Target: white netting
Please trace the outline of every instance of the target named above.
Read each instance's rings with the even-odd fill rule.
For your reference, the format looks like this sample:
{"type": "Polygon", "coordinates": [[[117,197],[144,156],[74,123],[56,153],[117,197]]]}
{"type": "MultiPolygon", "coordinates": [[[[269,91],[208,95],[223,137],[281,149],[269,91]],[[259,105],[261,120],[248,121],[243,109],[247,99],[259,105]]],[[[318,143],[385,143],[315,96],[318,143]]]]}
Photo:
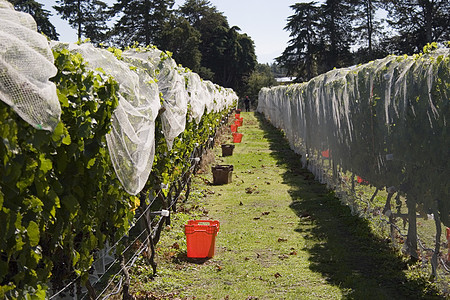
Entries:
{"type": "Polygon", "coordinates": [[[448,176],[450,140],[448,133],[449,122],[450,48],[441,48],[421,56],[390,56],[361,66],[334,70],[314,78],[306,83],[262,89],[259,95],[258,108],[276,127],[283,129],[292,148],[302,155],[303,162],[322,182],[326,182],[333,187],[342,180],[342,174],[356,174],[380,189],[390,186],[396,186],[409,194],[425,193],[417,197],[426,202],[437,198],[448,197],[445,180],[448,176]],[[414,176],[416,182],[410,182],[414,176]]]}
{"type": "Polygon", "coordinates": [[[155,153],[155,122],[160,106],[158,87],[152,78],[144,71],[138,68],[131,68],[126,62],[118,60],[113,54],[106,50],[96,48],[90,44],[83,44],[79,46],[71,43],[67,48],[71,51],[81,54],[92,70],[100,69],[112,76],[119,84],[119,103],[113,115],[111,132],[106,136],[108,147],[114,168],[119,179],[127,192],[134,195],[141,191],[147,180],[151,170],[155,153]]]}
{"type": "Polygon", "coordinates": [[[205,111],[206,105],[210,100],[210,96],[207,90],[205,85],[198,74],[188,71],[184,73],[187,82],[187,86],[186,88],[188,93],[189,99],[190,111],[193,119],[198,123],[199,123],[205,111]]]}
{"type": "Polygon", "coordinates": [[[162,94],[163,102],[163,111],[161,115],[162,127],[169,151],[171,149],[175,138],[184,131],[186,124],[186,118],[188,102],[188,94],[186,88],[184,77],[180,74],[183,70],[178,68],[174,60],[161,51],[154,48],[148,48],[144,49],[131,49],[124,52],[124,56],[131,60],[134,64],[144,66],[149,73],[155,76],[159,89],[162,94]]]}
{"type": "Polygon", "coordinates": [[[3,0],[0,1],[0,99],[12,107],[20,117],[37,129],[53,130],[59,121],[61,110],[55,87],[48,79],[56,75],[57,70],[53,63],[53,56],[46,37],[38,33],[35,21],[30,15],[20,12],[16,12],[11,4],[3,0]]]}

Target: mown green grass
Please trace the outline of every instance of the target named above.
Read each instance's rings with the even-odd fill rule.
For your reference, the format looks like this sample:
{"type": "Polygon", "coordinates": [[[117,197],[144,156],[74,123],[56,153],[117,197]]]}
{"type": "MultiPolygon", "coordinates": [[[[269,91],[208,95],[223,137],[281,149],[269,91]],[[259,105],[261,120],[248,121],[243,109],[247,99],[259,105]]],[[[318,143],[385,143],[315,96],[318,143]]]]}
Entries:
{"type": "Polygon", "coordinates": [[[214,149],[216,164],[232,164],[234,168],[232,183],[218,186],[206,184],[213,181],[211,173],[196,176],[190,198],[179,205],[181,212],[172,215],[172,224],[162,232],[162,238],[157,247],[158,276],[151,278],[151,269],[142,262],[132,270],[132,291],[137,298],[145,299],[442,299],[433,286],[422,276],[407,272],[408,266],[404,259],[384,240],[371,233],[369,222],[352,215],[348,207],[341,205],[339,200],[322,185],[314,181],[312,174],[301,168],[300,158],[292,152],[280,132],[252,113],[242,113],[245,124],[238,130],[244,134],[242,143],[236,145],[233,156],[222,158],[220,148],[214,149]],[[188,219],[204,219],[220,220],[220,231],[216,239],[216,252],[213,258],[206,260],[187,259],[184,226],[188,219]]]}

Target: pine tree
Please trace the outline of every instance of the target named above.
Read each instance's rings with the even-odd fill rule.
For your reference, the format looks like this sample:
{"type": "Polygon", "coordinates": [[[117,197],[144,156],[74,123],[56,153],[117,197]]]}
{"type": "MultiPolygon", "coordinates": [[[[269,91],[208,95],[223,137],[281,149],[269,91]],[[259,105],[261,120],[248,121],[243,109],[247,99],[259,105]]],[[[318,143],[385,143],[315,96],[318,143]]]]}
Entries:
{"type": "Polygon", "coordinates": [[[352,0],[327,0],[323,6],[322,4],[322,12],[323,36],[327,50],[325,53],[325,71],[331,70],[335,67],[344,67],[349,65],[352,63],[352,59],[350,49],[351,42],[353,38],[352,33],[352,22],[354,14],[354,4],[352,0]]]}
{"type": "Polygon", "coordinates": [[[396,52],[409,54],[416,53],[422,50],[423,46],[432,42],[442,42],[450,39],[450,1],[446,0],[384,0],[386,9],[388,10],[388,22],[392,27],[398,31],[398,34],[391,38],[391,44],[395,45],[396,52]]]}
{"type": "Polygon", "coordinates": [[[355,4],[355,25],[353,29],[357,36],[357,40],[359,44],[357,59],[356,63],[364,63],[377,58],[383,57],[387,55],[386,51],[382,51],[379,46],[380,42],[384,38],[385,34],[383,34],[384,29],[382,25],[382,21],[377,18],[377,12],[382,8],[382,4],[380,0],[358,0],[355,4]]]}
{"type": "Polygon", "coordinates": [[[49,38],[53,40],[58,40],[59,35],[56,31],[55,27],[53,26],[49,20],[49,18],[51,15],[48,10],[43,9],[43,5],[33,0],[10,0],[16,10],[25,12],[31,15],[37,23],[37,27],[38,31],[44,34],[49,38]]]}
{"type": "Polygon", "coordinates": [[[83,38],[89,38],[92,42],[97,43],[101,42],[104,40],[107,28],[106,22],[108,21],[108,7],[105,2],[98,0],[57,0],[54,8],[61,16],[63,20],[68,20],[70,26],[77,30],[77,36],[79,40],[83,38]]]}
{"type": "Polygon", "coordinates": [[[295,13],[288,18],[288,23],[284,29],[290,32],[290,39],[287,47],[280,57],[276,58],[277,62],[282,66],[287,69],[287,76],[296,76],[298,81],[306,81],[318,75],[317,66],[320,62],[321,53],[324,51],[323,43],[321,40],[321,34],[323,27],[320,21],[320,9],[317,5],[317,2],[311,2],[307,3],[298,3],[291,6],[295,13]]]}
{"type": "Polygon", "coordinates": [[[132,44],[136,42],[146,45],[157,44],[157,40],[161,38],[164,25],[169,19],[172,13],[171,9],[174,4],[174,0],[119,0],[113,7],[113,14],[120,17],[115,24],[112,34],[112,42],[115,44],[124,46],[132,44]]]}

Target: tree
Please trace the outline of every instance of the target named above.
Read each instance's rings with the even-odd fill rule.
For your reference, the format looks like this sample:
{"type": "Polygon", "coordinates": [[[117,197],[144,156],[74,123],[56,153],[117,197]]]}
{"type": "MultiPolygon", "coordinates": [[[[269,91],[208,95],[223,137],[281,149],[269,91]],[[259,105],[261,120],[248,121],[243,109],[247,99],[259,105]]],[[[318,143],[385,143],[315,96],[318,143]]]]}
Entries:
{"type": "Polygon", "coordinates": [[[106,3],[100,0],[56,0],[57,5],[52,7],[60,14],[62,19],[68,20],[70,26],[77,30],[77,35],[79,40],[83,38],[89,38],[92,42],[97,43],[101,42],[105,37],[105,32],[107,29],[106,23],[108,19],[107,9],[108,7],[106,3]]]}
{"type": "Polygon", "coordinates": [[[212,13],[218,13],[217,9],[207,0],[186,0],[185,4],[180,7],[179,10],[180,14],[184,16],[191,25],[196,26],[199,21],[205,16],[212,13]]]}
{"type": "Polygon", "coordinates": [[[383,57],[387,55],[386,51],[379,51],[377,37],[383,40],[383,29],[382,22],[376,18],[376,13],[382,6],[381,0],[358,0],[355,4],[355,25],[353,29],[358,38],[357,40],[361,45],[357,51],[358,55],[356,55],[357,59],[356,63],[364,63],[377,58],[383,57]]]}
{"type": "Polygon", "coordinates": [[[208,58],[211,64],[207,66],[215,73],[214,81],[220,85],[233,88],[239,93],[242,93],[247,79],[255,68],[256,64],[256,57],[254,49],[254,43],[248,35],[239,33],[240,29],[236,26],[229,28],[220,28],[217,32],[216,38],[213,42],[211,49],[215,56],[208,58]]]}
{"type": "Polygon", "coordinates": [[[450,2],[447,0],[404,0],[400,1],[384,0],[385,7],[388,11],[388,22],[393,28],[397,30],[398,34],[391,39],[392,43],[396,45],[395,50],[399,53],[405,53],[409,54],[416,53],[422,50],[423,46],[432,42],[442,42],[450,39],[450,2]]]}
{"type": "Polygon", "coordinates": [[[255,101],[258,97],[259,91],[264,87],[269,87],[277,85],[277,81],[275,79],[270,66],[267,64],[261,64],[257,63],[255,70],[251,74],[248,79],[248,81],[245,94],[249,96],[249,98],[253,101],[253,105],[256,105],[255,101]]]}
{"type": "Polygon", "coordinates": [[[203,77],[208,76],[212,76],[213,81],[220,85],[233,88],[239,93],[243,93],[248,78],[255,68],[256,62],[256,57],[254,47],[254,43],[248,35],[239,33],[240,29],[236,26],[230,27],[225,16],[207,1],[203,0],[187,0],[185,4],[179,8],[180,15],[188,20],[191,24],[201,35],[199,49],[202,55],[201,64],[199,74],[203,77]]]}
{"type": "Polygon", "coordinates": [[[354,11],[354,3],[350,0],[327,0],[325,4],[321,6],[322,10],[322,18],[321,22],[323,26],[323,36],[326,47],[325,56],[325,71],[331,70],[335,67],[344,67],[350,65],[352,61],[350,46],[352,39],[352,23],[354,11]]]}
{"type": "Polygon", "coordinates": [[[201,70],[201,53],[199,47],[201,34],[184,18],[173,15],[169,21],[164,24],[161,36],[157,43],[157,44],[160,49],[167,50],[173,53],[173,57],[177,63],[189,68],[193,71],[197,73],[201,70]]]}
{"type": "Polygon", "coordinates": [[[112,11],[114,15],[119,17],[114,26],[112,33],[112,43],[124,46],[130,45],[136,42],[146,45],[155,44],[161,38],[164,25],[169,19],[172,13],[171,9],[174,4],[174,0],[120,0],[113,6],[112,11]]]}
{"type": "Polygon", "coordinates": [[[343,67],[352,64],[352,56],[350,50],[352,35],[353,6],[350,0],[328,0],[323,4],[318,7],[316,2],[300,3],[290,6],[294,10],[294,14],[288,18],[288,22],[285,30],[290,31],[291,40],[281,56],[276,59],[279,64],[287,69],[289,76],[297,76],[296,81],[306,81],[313,77],[330,70],[335,67],[343,67]]]}
{"type": "Polygon", "coordinates": [[[43,5],[33,0],[10,0],[16,10],[25,12],[29,14],[33,17],[37,24],[37,28],[38,32],[45,34],[49,38],[53,40],[58,40],[59,35],[56,31],[55,27],[53,26],[49,20],[49,18],[51,15],[48,10],[43,9],[43,5]]]}
{"type": "Polygon", "coordinates": [[[297,77],[299,81],[306,81],[318,75],[317,70],[318,60],[323,47],[320,36],[323,29],[320,20],[320,9],[317,5],[317,2],[311,2],[307,3],[298,3],[291,6],[295,13],[289,17],[285,30],[290,31],[290,39],[287,47],[279,58],[275,59],[280,65],[287,69],[287,75],[297,77]]]}

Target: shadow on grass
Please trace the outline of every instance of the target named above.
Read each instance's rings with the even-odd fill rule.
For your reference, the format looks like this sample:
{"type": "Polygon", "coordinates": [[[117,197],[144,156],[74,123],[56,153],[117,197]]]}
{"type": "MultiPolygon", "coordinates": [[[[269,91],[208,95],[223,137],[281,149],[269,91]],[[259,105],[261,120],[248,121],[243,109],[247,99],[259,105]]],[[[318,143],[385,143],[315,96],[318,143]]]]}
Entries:
{"type": "Polygon", "coordinates": [[[186,251],[181,251],[173,260],[174,262],[179,264],[182,263],[190,263],[200,265],[207,264],[210,260],[212,258],[196,258],[188,257],[186,251]]]}
{"type": "Polygon", "coordinates": [[[326,186],[314,181],[314,175],[301,166],[300,156],[289,150],[289,145],[282,133],[265,120],[262,115],[255,114],[266,137],[269,141],[272,153],[278,164],[287,170],[283,175],[284,183],[290,186],[290,194],[293,200],[290,206],[299,217],[299,225],[296,230],[306,238],[306,249],[310,256],[310,269],[321,274],[329,283],[339,287],[344,295],[342,299],[446,299],[423,278],[408,278],[403,271],[409,267],[406,262],[390,247],[389,242],[374,235],[371,231],[368,221],[352,215],[350,209],[346,206],[341,204],[332,191],[327,190],[326,186]]]}

